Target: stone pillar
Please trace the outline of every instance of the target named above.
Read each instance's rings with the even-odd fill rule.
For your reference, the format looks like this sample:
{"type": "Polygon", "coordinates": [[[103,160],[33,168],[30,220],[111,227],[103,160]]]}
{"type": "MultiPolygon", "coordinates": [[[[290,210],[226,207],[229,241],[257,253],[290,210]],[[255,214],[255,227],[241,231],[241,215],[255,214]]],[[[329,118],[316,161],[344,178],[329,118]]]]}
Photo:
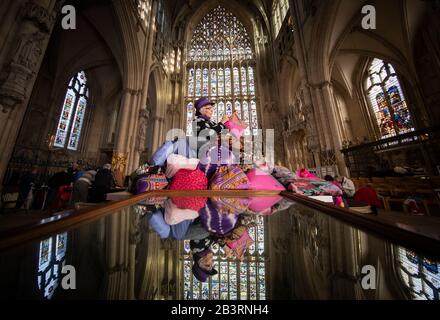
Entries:
{"type": "MultiPolygon", "coordinates": [[[[8,50],[7,54],[1,53],[1,55],[6,57],[1,70],[0,97],[0,150],[2,150],[0,157],[0,181],[2,181],[4,175],[13,150],[32,90],[46,50],[49,39],[53,29],[60,6],[63,2],[55,3],[54,1],[34,0],[32,1],[27,1],[22,7],[17,17],[17,28],[15,33],[15,37],[10,38],[3,50],[8,50]]],[[[11,12],[10,15],[16,15],[18,12],[11,12]]]]}
{"type": "Polygon", "coordinates": [[[295,53],[298,58],[298,66],[301,79],[301,89],[303,92],[303,99],[306,118],[306,138],[308,149],[312,152],[314,160],[316,166],[320,166],[319,152],[320,146],[320,140],[322,140],[317,129],[321,127],[319,124],[319,116],[317,115],[315,103],[313,103],[312,94],[307,73],[308,67],[306,56],[307,51],[305,46],[304,39],[301,28],[302,23],[300,14],[299,1],[289,0],[290,13],[296,26],[293,28],[295,41],[294,42],[294,47],[295,53]]]}
{"type": "Polygon", "coordinates": [[[138,134],[133,134],[132,139],[132,145],[137,147],[131,149],[132,156],[129,162],[129,171],[135,170],[139,164],[140,155],[145,149],[145,144],[140,146],[140,141],[145,141],[145,136],[139,136],[139,133],[145,133],[146,136],[148,122],[143,122],[140,115],[152,111],[147,109],[147,103],[149,83],[152,62],[153,60],[153,52],[154,36],[156,32],[156,26],[155,21],[157,9],[157,1],[153,1],[152,8],[149,21],[150,21],[148,30],[146,31],[145,44],[143,53],[144,55],[142,73],[143,71],[143,81],[142,88],[137,106],[136,114],[139,114],[139,117],[134,118],[133,127],[133,132],[138,134]],[[146,128],[139,127],[141,125],[146,128]]]}
{"type": "Polygon", "coordinates": [[[112,167],[118,184],[123,185],[125,174],[126,174],[128,154],[128,149],[130,121],[130,117],[133,106],[133,99],[136,94],[136,90],[130,89],[124,89],[123,94],[122,103],[119,114],[119,122],[118,131],[115,143],[115,149],[113,153],[112,163],[112,167]]]}

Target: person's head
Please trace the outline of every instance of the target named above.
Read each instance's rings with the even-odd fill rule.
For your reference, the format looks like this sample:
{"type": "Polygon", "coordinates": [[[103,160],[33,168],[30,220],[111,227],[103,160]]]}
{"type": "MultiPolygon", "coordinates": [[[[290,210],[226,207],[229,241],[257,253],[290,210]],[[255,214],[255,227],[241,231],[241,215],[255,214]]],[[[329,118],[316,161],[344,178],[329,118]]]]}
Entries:
{"type": "Polygon", "coordinates": [[[344,176],[339,175],[336,177],[336,181],[340,183],[342,183],[344,179],[344,176]]]}
{"type": "Polygon", "coordinates": [[[212,117],[214,110],[214,103],[210,101],[207,97],[202,97],[195,102],[196,116],[200,116],[201,115],[209,119],[212,117]]]}
{"type": "Polygon", "coordinates": [[[208,278],[208,276],[211,276],[217,274],[217,270],[213,269],[214,263],[213,255],[212,250],[208,249],[203,252],[199,254],[195,254],[194,257],[194,264],[192,268],[192,271],[195,277],[201,282],[206,282],[208,278]]]}
{"type": "Polygon", "coordinates": [[[334,181],[334,178],[330,175],[326,175],[324,178],[325,181],[329,181],[330,182],[334,181]]]}

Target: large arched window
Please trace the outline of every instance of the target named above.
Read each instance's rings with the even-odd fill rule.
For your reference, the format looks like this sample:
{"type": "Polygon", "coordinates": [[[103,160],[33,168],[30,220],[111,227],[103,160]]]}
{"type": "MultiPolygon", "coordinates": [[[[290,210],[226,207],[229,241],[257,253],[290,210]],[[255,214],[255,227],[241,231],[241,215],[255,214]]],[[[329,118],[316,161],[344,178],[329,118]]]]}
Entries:
{"type": "Polygon", "coordinates": [[[255,57],[250,38],[244,25],[233,14],[222,7],[218,6],[205,16],[196,27],[187,53],[187,92],[186,96],[187,116],[187,134],[192,136],[192,121],[195,115],[194,108],[194,103],[200,96],[206,96],[217,103],[213,117],[215,122],[226,114],[230,115],[235,109],[238,115],[249,125],[244,135],[257,135],[258,125],[255,77],[255,57]]]}
{"type": "Polygon", "coordinates": [[[38,287],[41,291],[42,295],[44,299],[51,299],[57,287],[62,276],[62,269],[65,264],[65,258],[67,246],[67,233],[63,233],[53,237],[49,238],[40,242],[39,252],[38,273],[38,287]]]}
{"type": "Polygon", "coordinates": [[[257,226],[249,228],[249,233],[255,242],[249,248],[242,262],[227,257],[223,249],[216,244],[212,248],[214,255],[215,267],[218,271],[218,274],[211,277],[207,282],[201,283],[193,276],[191,268],[193,263],[188,239],[184,241],[183,256],[183,299],[188,300],[249,300],[266,300],[266,279],[265,254],[265,249],[264,218],[258,215],[257,226]]]}
{"type": "Polygon", "coordinates": [[[386,138],[412,131],[414,130],[412,118],[410,113],[400,84],[395,70],[391,64],[379,59],[374,59],[371,63],[368,70],[367,85],[367,91],[370,104],[376,118],[380,131],[381,138],[386,138]]]}
{"type": "Polygon", "coordinates": [[[413,252],[401,247],[397,247],[397,252],[398,272],[405,285],[409,291],[413,299],[422,300],[440,300],[440,264],[436,261],[432,261],[426,258],[418,256],[413,252]]]}
{"type": "Polygon", "coordinates": [[[70,150],[77,150],[78,146],[88,101],[89,91],[87,85],[87,79],[84,71],[81,71],[70,80],[58,124],[54,144],[55,147],[66,148],[70,150]]]}
{"type": "Polygon", "coordinates": [[[275,38],[278,36],[279,32],[289,9],[289,1],[287,0],[275,0],[273,4],[272,10],[272,14],[274,33],[275,38]]]}

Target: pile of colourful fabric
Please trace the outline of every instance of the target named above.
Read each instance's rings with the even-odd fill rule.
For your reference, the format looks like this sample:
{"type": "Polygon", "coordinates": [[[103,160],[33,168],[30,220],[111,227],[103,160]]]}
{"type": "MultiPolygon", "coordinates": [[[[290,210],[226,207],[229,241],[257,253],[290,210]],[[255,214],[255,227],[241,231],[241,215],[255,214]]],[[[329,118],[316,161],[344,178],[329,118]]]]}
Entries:
{"type": "Polygon", "coordinates": [[[233,152],[223,146],[214,145],[204,149],[200,158],[196,158],[196,152],[191,149],[191,137],[185,137],[166,142],[156,151],[149,162],[139,167],[130,177],[129,191],[136,194],[148,191],[165,189],[176,190],[269,190],[284,191],[284,186],[271,175],[264,164],[259,163],[243,166],[235,164],[233,152]]]}

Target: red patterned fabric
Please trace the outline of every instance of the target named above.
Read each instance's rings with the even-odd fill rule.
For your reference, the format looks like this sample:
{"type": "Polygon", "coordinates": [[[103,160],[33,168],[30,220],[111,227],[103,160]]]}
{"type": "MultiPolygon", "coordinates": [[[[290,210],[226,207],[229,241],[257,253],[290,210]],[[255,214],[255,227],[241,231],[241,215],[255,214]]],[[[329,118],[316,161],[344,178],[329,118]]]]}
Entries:
{"type": "Polygon", "coordinates": [[[207,197],[174,197],[170,199],[173,201],[172,202],[180,209],[188,209],[196,211],[198,211],[204,207],[207,201],[207,197]]]}
{"type": "Polygon", "coordinates": [[[208,179],[202,171],[198,170],[194,170],[180,169],[175,175],[170,185],[169,189],[174,190],[206,190],[208,186],[208,179]]]}

